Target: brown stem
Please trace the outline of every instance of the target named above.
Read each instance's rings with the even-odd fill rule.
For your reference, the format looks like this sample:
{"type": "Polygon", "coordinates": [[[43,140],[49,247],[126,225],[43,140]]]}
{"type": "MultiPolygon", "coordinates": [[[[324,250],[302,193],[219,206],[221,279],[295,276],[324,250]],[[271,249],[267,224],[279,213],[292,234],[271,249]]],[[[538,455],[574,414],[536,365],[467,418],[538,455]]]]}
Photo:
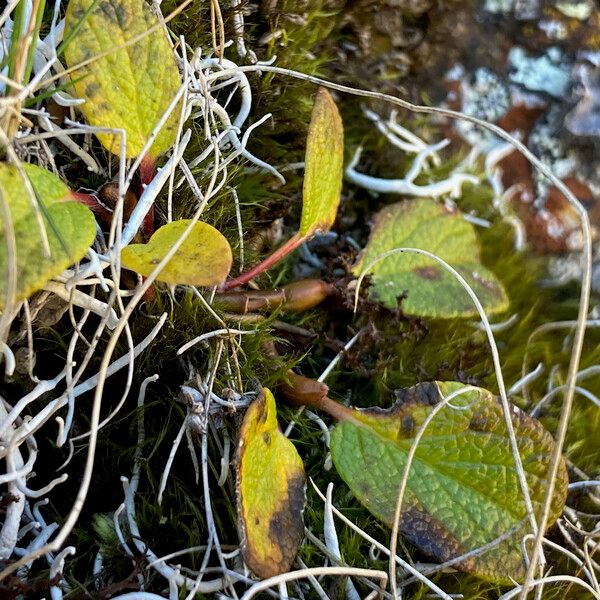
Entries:
{"type": "Polygon", "coordinates": [[[319,279],[310,278],[291,283],[282,288],[285,295],[285,301],[283,305],[284,310],[291,312],[302,312],[310,309],[316,306],[335,293],[335,286],[319,279]]]}
{"type": "Polygon", "coordinates": [[[326,412],[338,421],[354,419],[354,410],[339,403],[331,399],[327,395],[329,389],[327,385],[316,380],[297,374],[290,370],[287,374],[287,380],[282,382],[278,386],[278,390],[288,403],[294,406],[299,407],[303,406],[309,408],[326,412]]]}
{"type": "Polygon", "coordinates": [[[337,402],[326,396],[321,399],[319,404],[316,408],[327,413],[337,421],[351,421],[356,422],[355,409],[348,407],[337,402]]]}
{"type": "MultiPolygon", "coordinates": [[[[277,385],[277,390],[288,404],[297,407],[305,407],[326,412],[338,421],[352,421],[356,422],[355,409],[343,405],[333,400],[327,396],[329,389],[325,383],[304,376],[288,370],[285,380],[281,380],[277,385]]],[[[263,344],[263,350],[266,355],[274,357],[279,356],[272,340],[263,344]]]]}
{"type": "Polygon", "coordinates": [[[311,408],[316,408],[320,405],[322,398],[326,397],[329,389],[327,385],[323,383],[288,370],[285,380],[282,380],[278,385],[278,391],[285,399],[287,403],[297,407],[305,406],[311,408]]]}
{"type": "Polygon", "coordinates": [[[305,242],[306,238],[297,233],[269,256],[249,270],[235,278],[225,282],[222,287],[223,290],[230,290],[245,284],[255,277],[264,272],[294,250],[305,242]]]}
{"type": "Polygon", "coordinates": [[[269,290],[229,291],[221,293],[217,293],[214,298],[214,303],[219,309],[243,315],[263,310],[272,310],[277,308],[285,302],[285,293],[283,289],[277,290],[269,290]]]}
{"type": "Polygon", "coordinates": [[[281,307],[288,312],[302,312],[316,306],[322,302],[335,291],[335,286],[318,279],[305,279],[284,286],[280,289],[276,290],[227,291],[216,295],[214,301],[221,309],[240,314],[259,311],[268,311],[281,307]]]}

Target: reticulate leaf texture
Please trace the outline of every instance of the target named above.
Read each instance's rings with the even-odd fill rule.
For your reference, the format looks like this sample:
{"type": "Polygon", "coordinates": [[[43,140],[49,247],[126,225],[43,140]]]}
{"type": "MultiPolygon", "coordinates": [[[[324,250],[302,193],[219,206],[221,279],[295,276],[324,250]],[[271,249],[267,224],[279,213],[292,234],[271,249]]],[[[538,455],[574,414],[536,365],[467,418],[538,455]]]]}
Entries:
{"type": "MultiPolygon", "coordinates": [[[[486,546],[485,551],[457,561],[453,566],[489,581],[506,584],[522,580],[525,573],[522,545],[523,537],[531,532],[501,405],[497,398],[485,389],[477,388],[455,397],[435,415],[424,431],[411,465],[401,513],[400,530],[404,537],[436,561],[445,562],[486,546]]],[[[355,410],[353,418],[338,423],[331,437],[331,454],[336,469],[358,499],[370,512],[390,526],[393,522],[399,489],[409,451],[421,426],[436,404],[464,385],[456,382],[436,382],[420,384],[397,392],[398,402],[389,410],[373,409],[355,410]]],[[[547,473],[554,440],[538,421],[511,405],[511,418],[536,518],[545,494],[547,473]]],[[[561,460],[548,526],[562,513],[566,497],[568,481],[565,463],[561,460]]]]}
{"type": "MultiPolygon", "coordinates": [[[[203,222],[197,222],[181,245],[155,279],[173,285],[182,284],[204,286],[212,286],[221,284],[229,273],[232,263],[232,250],[227,240],[215,227],[203,222]]],[[[190,225],[190,220],[186,219],[172,222],[160,227],[152,236],[147,244],[130,244],[121,251],[122,266],[148,277],[190,225]]]]}
{"type": "Polygon", "coordinates": [[[93,242],[96,231],[96,223],[92,212],[84,206],[70,200],[68,188],[60,179],[48,171],[35,165],[23,164],[21,174],[15,166],[0,162],[0,190],[9,210],[16,244],[16,258],[8,255],[6,222],[0,217],[0,308],[7,304],[9,267],[16,270],[16,287],[13,301],[23,300],[42,288],[48,281],[82,258],[93,242]],[[37,203],[44,227],[42,231],[34,210],[37,203]],[[50,251],[47,255],[42,239],[44,229],[50,251]],[[33,190],[33,197],[23,178],[28,178],[33,190]]]}
{"type": "MultiPolygon", "coordinates": [[[[405,201],[385,207],[375,217],[370,237],[367,245],[353,269],[354,275],[359,275],[383,253],[398,248],[417,248],[434,254],[455,268],[471,287],[481,302],[487,314],[504,311],[508,305],[508,299],[503,287],[494,274],[480,263],[479,245],[473,225],[465,220],[459,211],[452,211],[442,204],[428,199],[405,201]]],[[[407,314],[436,318],[469,317],[477,314],[473,302],[458,280],[439,263],[428,257],[415,253],[399,252],[382,259],[368,270],[372,277],[371,297],[392,310],[397,306],[397,298],[407,293],[402,302],[402,310],[407,314]]]]}
{"type": "MultiPolygon", "coordinates": [[[[66,13],[65,36],[77,31],[64,50],[68,67],[74,67],[96,57],[100,57],[75,70],[71,75],[76,95],[86,100],[80,108],[91,126],[125,130],[126,134],[126,157],[137,157],[181,85],[180,74],[170,45],[157,17],[143,0],[70,0],[66,13]],[[125,46],[128,41],[143,34],[154,27],[151,33],[125,46]]],[[[180,110],[175,108],[157,134],[148,155],[155,157],[163,153],[174,144],[180,110]]],[[[97,137],[108,150],[118,155],[120,151],[120,136],[112,133],[96,133],[97,137]]]]}
{"type": "Polygon", "coordinates": [[[344,148],[342,120],[337,107],[330,93],[324,88],[318,88],[309,126],[305,156],[305,172],[303,184],[303,203],[299,234],[303,237],[309,237],[318,231],[328,232],[335,220],[340,200],[343,175],[343,152],[344,148]]]}
{"type": "Polygon", "coordinates": [[[237,486],[239,519],[242,536],[242,554],[247,565],[258,576],[266,578],[288,571],[292,565],[302,538],[304,529],[302,516],[305,500],[305,475],[302,461],[294,446],[278,429],[275,400],[271,392],[265,388],[247,410],[239,433],[238,444],[237,486]]]}

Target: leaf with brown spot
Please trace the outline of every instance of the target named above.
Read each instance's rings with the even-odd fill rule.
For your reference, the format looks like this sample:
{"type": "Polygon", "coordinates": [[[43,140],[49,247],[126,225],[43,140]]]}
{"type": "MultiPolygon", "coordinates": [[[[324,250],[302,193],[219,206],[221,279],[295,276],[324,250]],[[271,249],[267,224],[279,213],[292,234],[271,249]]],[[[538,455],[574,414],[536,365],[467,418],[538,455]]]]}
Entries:
{"type": "MultiPolygon", "coordinates": [[[[144,0],[70,0],[65,17],[65,35],[74,35],[64,50],[68,67],[74,67],[96,56],[101,57],[72,72],[73,86],[78,97],[85,99],[81,109],[89,123],[93,126],[126,131],[126,157],[138,156],[182,84],[171,46],[157,16],[144,0]],[[133,44],[129,42],[139,36],[133,44]],[[152,28],[152,32],[144,36],[152,28]]],[[[154,159],[174,145],[180,110],[177,106],[169,115],[157,134],[147,155],[154,159]]],[[[120,136],[111,132],[96,133],[104,147],[117,155],[120,150],[120,136]]]]}
{"type": "Polygon", "coordinates": [[[242,554],[247,565],[258,577],[267,578],[288,571],[296,555],[304,530],[302,515],[305,501],[305,476],[302,461],[293,445],[278,429],[275,399],[270,391],[264,388],[247,410],[239,433],[237,460],[237,482],[238,512],[242,541],[242,554]]]}
{"type": "Polygon", "coordinates": [[[402,302],[402,310],[407,314],[436,318],[469,317],[476,315],[475,306],[466,291],[455,277],[434,260],[416,253],[398,253],[390,255],[370,267],[371,263],[387,251],[402,247],[422,249],[433,253],[456,269],[473,289],[488,314],[502,312],[508,307],[508,300],[502,285],[494,275],[480,263],[479,246],[473,225],[465,220],[459,212],[450,212],[442,204],[426,199],[403,201],[386,207],[377,214],[368,243],[353,269],[354,275],[361,275],[367,268],[372,276],[371,296],[390,309],[396,308],[398,297],[406,295],[402,302]]]}
{"type": "MultiPolygon", "coordinates": [[[[400,530],[404,537],[426,554],[440,562],[451,560],[487,545],[487,551],[458,561],[454,566],[489,581],[506,584],[522,580],[526,571],[522,551],[522,539],[530,530],[500,401],[487,390],[476,388],[454,398],[433,416],[418,444],[410,470],[402,505],[400,530]]],[[[398,392],[397,404],[389,410],[376,409],[355,410],[335,427],[331,437],[331,454],[336,469],[358,499],[373,514],[391,526],[393,522],[398,493],[410,449],[425,421],[439,402],[464,386],[456,382],[423,383],[398,392]]],[[[535,514],[538,519],[546,489],[546,479],[555,441],[537,420],[512,406],[511,418],[535,514]]],[[[552,525],[561,513],[565,503],[568,481],[565,463],[561,459],[548,526],[552,525]]]]}

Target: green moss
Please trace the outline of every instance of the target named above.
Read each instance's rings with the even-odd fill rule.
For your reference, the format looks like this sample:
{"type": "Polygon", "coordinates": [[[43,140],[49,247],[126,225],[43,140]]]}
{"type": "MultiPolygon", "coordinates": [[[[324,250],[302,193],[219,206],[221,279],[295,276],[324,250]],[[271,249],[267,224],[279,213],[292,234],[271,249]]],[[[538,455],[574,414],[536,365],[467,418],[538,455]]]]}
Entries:
{"type": "MultiPolygon", "coordinates": [[[[146,430],[140,490],[136,498],[136,513],[143,542],[160,555],[207,542],[207,528],[202,486],[197,481],[185,439],[177,453],[161,507],[156,500],[162,472],[187,410],[177,398],[180,387],[194,371],[206,378],[215,357],[215,344],[199,344],[178,358],[177,349],[201,333],[223,326],[192,293],[178,290],[174,298],[159,285],[153,295],[135,311],[130,323],[134,341],[146,336],[164,310],[169,316],[158,340],[136,360],[132,389],[124,410],[101,432],[92,489],[102,491],[90,494],[74,534],[79,554],[67,563],[67,575],[74,588],[72,597],[95,586],[91,574],[95,553],[101,548],[107,574],[121,581],[140,571],[148,577],[145,562],[135,566],[116,542],[111,513],[124,500],[119,475],[130,477],[137,441],[137,421],[143,416],[146,430]],[[135,397],[143,378],[158,372],[161,379],[149,385],[143,410],[135,408],[135,397]]],[[[244,390],[258,384],[274,387],[292,365],[307,376],[317,377],[353,334],[362,329],[362,337],[329,378],[330,397],[359,406],[389,406],[394,400],[394,389],[433,379],[456,379],[498,389],[486,337],[468,321],[427,321],[403,316],[401,309],[390,312],[368,302],[363,295],[357,315],[339,298],[298,316],[277,312],[258,324],[240,326],[257,332],[240,338],[239,346],[227,342],[214,385],[218,393],[232,383],[224,363],[235,349],[244,390]],[[313,340],[283,340],[272,326],[275,318],[317,333],[313,340]],[[277,341],[283,357],[277,360],[265,354],[264,346],[277,341]]],[[[515,312],[520,316],[515,326],[496,334],[506,385],[520,378],[528,335],[542,323],[575,317],[577,290],[543,288],[544,261],[513,250],[513,230],[496,215],[489,186],[465,186],[458,207],[494,222],[490,229],[479,228],[484,263],[502,279],[512,302],[506,317],[515,312]]],[[[263,4],[246,17],[246,36],[261,59],[277,54],[277,65],[311,74],[331,75],[344,2],[308,1],[283,0],[263,4]]],[[[208,204],[202,218],[222,231],[234,248],[234,273],[239,269],[238,222],[230,187],[236,187],[244,229],[246,266],[256,263],[270,248],[258,248],[251,242],[277,218],[284,217],[284,239],[295,230],[300,214],[302,170],[287,170],[285,186],[241,160],[229,166],[228,183],[208,204]]],[[[302,161],[315,86],[276,74],[249,75],[255,98],[249,124],[270,111],[273,119],[254,131],[249,150],[276,167],[302,161]]],[[[298,421],[291,436],[305,463],[307,474],[324,493],[329,482],[334,482],[334,504],[367,533],[388,546],[390,532],[355,500],[334,470],[325,470],[327,451],[320,428],[310,418],[282,405],[278,411],[283,426],[292,419],[298,421]]],[[[405,173],[412,160],[385,141],[362,115],[361,102],[351,97],[338,97],[345,124],[347,160],[360,143],[364,148],[361,171],[383,177],[397,177],[405,173]]],[[[233,470],[223,487],[218,486],[222,442],[228,435],[233,455],[241,415],[224,411],[208,433],[209,484],[217,531],[222,545],[238,544],[233,470]]],[[[349,235],[362,246],[367,239],[369,218],[383,205],[400,199],[396,196],[376,197],[347,185],[336,230],[340,237],[334,248],[315,250],[324,267],[315,274],[333,279],[334,269],[356,257],[344,240],[349,235]]],[[[596,433],[600,425],[599,411],[589,400],[577,396],[566,444],[566,456],[593,477],[598,474],[596,433]]],[[[529,347],[529,368],[542,361],[548,366],[545,375],[530,385],[528,399],[516,399],[523,407],[532,408],[546,393],[549,367],[556,364],[555,385],[564,383],[570,354],[566,330],[542,335],[529,347]]],[[[56,327],[35,333],[39,375],[55,376],[57,364],[64,360],[72,327],[66,316],[56,327]]],[[[184,34],[190,52],[197,46],[210,53],[209,2],[194,2],[169,25],[174,38],[184,34]]],[[[343,560],[351,566],[388,569],[385,555],[371,562],[368,544],[357,533],[336,521],[343,560]]],[[[432,579],[449,593],[464,594],[465,598],[497,598],[502,591],[461,573],[435,574],[432,579]]],[[[301,259],[297,252],[257,280],[262,287],[290,282],[301,259]]],[[[307,528],[322,539],[323,503],[309,484],[305,521],[307,528]]],[[[185,184],[174,195],[173,218],[190,218],[198,208],[198,200],[185,184]]],[[[77,166],[68,154],[59,154],[58,165],[65,165],[70,183],[96,187],[103,182],[77,166]]],[[[71,478],[47,513],[60,522],[68,512],[79,482],[71,478]]],[[[429,118],[400,113],[400,121],[426,139],[438,139],[438,130],[429,118]]],[[[102,415],[116,405],[125,386],[125,372],[107,380],[102,415]]],[[[445,177],[465,156],[449,148],[440,167],[422,175],[418,182],[445,177]]],[[[581,367],[596,365],[600,358],[597,331],[589,330],[581,367]]],[[[92,398],[88,395],[77,399],[76,435],[87,431],[92,398]]],[[[319,546],[306,542],[299,555],[310,566],[322,566],[325,554],[319,546]]],[[[194,159],[206,146],[202,124],[197,124],[185,158],[194,159]]],[[[540,415],[549,430],[555,432],[561,400],[557,397],[540,415]]],[[[544,598],[580,597],[578,588],[546,587],[544,598]]],[[[39,466],[52,473],[61,463],[52,452],[40,453],[39,466]]],[[[85,444],[78,443],[69,469],[81,473],[85,459],[85,444]]],[[[166,190],[157,201],[156,224],[166,222],[166,190]]],[[[108,338],[105,334],[87,371],[95,374],[108,338]]],[[[203,551],[181,558],[181,562],[192,569],[201,567],[203,551]]],[[[407,589],[407,598],[425,598],[428,589],[416,582],[407,589]]],[[[199,166],[193,170],[200,189],[206,189],[210,176],[199,166]]],[[[18,380],[0,390],[8,398],[27,381],[18,380]]],[[[333,597],[344,595],[341,579],[326,590],[333,597]]],[[[552,553],[548,557],[567,573],[574,568],[552,553]]],[[[594,394],[600,395],[597,377],[583,383],[594,394]]],[[[577,507],[592,510],[583,495],[574,498],[577,507]]],[[[410,546],[406,552],[415,561],[427,560],[410,546]]],[[[165,0],[161,9],[167,15],[178,3],[165,0]]],[[[231,32],[231,16],[222,2],[227,32],[231,32]]],[[[128,349],[123,337],[114,354],[123,355],[128,349]]],[[[152,586],[162,592],[165,582],[157,577],[152,586]]],[[[232,46],[225,55],[241,63],[232,46]]],[[[221,315],[232,327],[240,324],[221,315]]],[[[92,318],[84,333],[92,334],[92,318]]],[[[43,449],[55,450],[46,439],[43,449]]],[[[384,114],[388,108],[374,104],[384,114]]],[[[358,584],[365,596],[369,589],[358,584]]],[[[197,453],[199,437],[193,437],[197,453]]]]}

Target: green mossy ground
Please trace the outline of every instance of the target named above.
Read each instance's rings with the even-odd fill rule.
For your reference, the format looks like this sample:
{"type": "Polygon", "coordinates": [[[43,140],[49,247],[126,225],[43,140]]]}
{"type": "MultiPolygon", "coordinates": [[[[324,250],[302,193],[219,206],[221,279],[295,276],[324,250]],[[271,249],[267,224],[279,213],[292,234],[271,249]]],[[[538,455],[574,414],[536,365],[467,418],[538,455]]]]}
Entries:
{"type": "MultiPolygon", "coordinates": [[[[147,566],[129,559],[116,544],[111,513],[124,500],[119,475],[130,477],[137,438],[138,411],[135,407],[135,393],[144,377],[158,372],[162,378],[149,385],[143,412],[146,430],[140,490],[136,498],[138,524],[145,543],[162,555],[206,541],[205,515],[202,496],[185,443],[179,448],[161,508],[156,501],[160,477],[186,409],[178,400],[179,386],[189,379],[191,369],[206,377],[212,357],[208,347],[198,345],[181,359],[176,356],[177,348],[203,331],[219,326],[192,294],[179,294],[175,304],[159,289],[154,299],[139,308],[131,321],[133,339],[144,337],[164,310],[170,316],[158,342],[136,362],[132,395],[117,419],[101,432],[91,492],[73,537],[78,556],[67,563],[67,577],[74,590],[67,598],[85,598],[87,592],[108,587],[108,578],[95,583],[91,576],[94,554],[102,547],[105,572],[126,591],[136,586],[135,574],[147,566]]],[[[484,334],[465,321],[425,321],[386,311],[363,300],[358,316],[340,301],[327,303],[302,315],[274,315],[278,318],[319,334],[309,341],[277,339],[283,357],[276,371],[261,349],[277,335],[264,323],[255,335],[242,336],[238,353],[243,384],[273,386],[286,368],[295,364],[304,375],[317,377],[341,347],[361,327],[366,333],[328,382],[332,397],[360,406],[390,406],[394,389],[433,379],[460,380],[496,390],[495,374],[484,334]]],[[[480,229],[484,263],[503,281],[511,301],[510,311],[521,315],[517,326],[496,335],[507,385],[519,379],[528,335],[541,323],[576,317],[577,288],[545,289],[538,284],[544,273],[543,260],[513,252],[511,230],[492,210],[489,191],[484,186],[466,191],[458,206],[493,221],[491,229],[480,229]]],[[[269,32],[283,30],[281,36],[258,50],[261,58],[277,53],[277,64],[312,74],[330,75],[341,33],[336,29],[344,2],[307,1],[301,12],[307,16],[303,26],[286,16],[296,13],[297,2],[287,1],[266,3],[247,18],[247,37],[251,44],[269,32]]],[[[249,149],[262,159],[277,165],[302,161],[314,86],[279,76],[250,77],[256,100],[253,119],[271,111],[273,119],[256,131],[249,149]]],[[[279,187],[270,176],[239,170],[231,174],[230,185],[237,189],[247,239],[270,225],[275,215],[284,217],[286,235],[296,230],[300,212],[301,171],[286,171],[287,185],[279,187]]],[[[329,481],[334,483],[334,504],[370,535],[387,545],[390,532],[356,501],[334,471],[324,469],[326,453],[319,428],[303,415],[291,436],[305,463],[307,474],[324,493],[329,481]]],[[[349,234],[361,245],[367,240],[369,219],[379,207],[398,198],[373,196],[346,186],[336,230],[340,237],[333,249],[316,248],[326,278],[341,266],[339,255],[352,262],[355,252],[342,238],[349,234]]],[[[337,97],[345,121],[347,154],[360,143],[365,147],[366,168],[384,177],[403,173],[402,157],[379,137],[362,116],[358,99],[337,97]]],[[[600,425],[600,413],[587,399],[576,398],[567,445],[567,457],[592,476],[597,468],[595,437],[600,425]]],[[[222,546],[237,545],[234,479],[231,475],[221,489],[217,485],[220,451],[213,445],[209,448],[213,510],[222,546]]],[[[184,35],[189,48],[211,48],[207,3],[195,2],[170,24],[174,36],[184,35]]],[[[37,331],[38,362],[48,373],[64,357],[71,328],[67,317],[51,330],[37,331]]],[[[337,530],[344,561],[351,566],[387,569],[386,557],[375,563],[369,559],[369,545],[353,531],[340,525],[337,530]]],[[[499,589],[459,573],[433,576],[433,580],[445,590],[472,599],[498,598],[499,589]]],[[[232,197],[226,190],[206,210],[207,220],[227,236],[237,257],[237,224],[232,197]]],[[[562,347],[563,331],[542,336],[531,349],[530,366],[542,360],[560,366],[558,381],[565,378],[569,355],[562,347]]],[[[297,252],[257,280],[262,287],[292,281],[299,258],[297,252]]],[[[305,524],[318,537],[323,531],[323,505],[309,483],[305,524]]],[[[71,480],[62,486],[62,497],[48,509],[59,522],[67,512],[79,482],[71,480]]],[[[322,566],[325,554],[315,544],[306,541],[299,555],[308,566],[322,566]]],[[[124,382],[123,373],[107,381],[106,409],[118,403],[124,382]]],[[[176,217],[190,217],[196,201],[188,190],[177,193],[176,217]]],[[[589,331],[582,367],[599,362],[598,334],[589,331]]],[[[235,447],[236,432],[242,415],[224,415],[222,426],[235,447]]],[[[556,587],[546,592],[545,598],[582,598],[578,590],[556,587]]],[[[551,432],[555,426],[560,402],[554,401],[541,417],[551,432]]],[[[531,403],[544,396],[547,378],[543,377],[530,387],[531,403]]],[[[420,117],[409,126],[425,136],[436,130],[420,117]]],[[[189,568],[200,568],[202,551],[182,559],[189,568]]],[[[88,414],[92,398],[84,396],[77,401],[79,415],[88,414]]],[[[406,597],[424,599],[427,589],[414,584],[406,597]]],[[[85,443],[75,445],[74,464],[85,461],[85,443]]],[[[345,595],[342,583],[325,591],[333,598],[345,595]]],[[[293,410],[281,405],[280,418],[285,425],[292,417],[293,410]]],[[[202,150],[201,142],[192,142],[187,152],[190,158],[202,150]]],[[[246,245],[246,265],[261,257],[246,245]]],[[[218,390],[229,385],[220,370],[214,387],[218,390]]],[[[600,395],[600,385],[590,380],[589,390],[600,395]]],[[[165,15],[175,4],[169,0],[161,5],[165,15]]],[[[80,417],[75,435],[86,431],[80,417]]],[[[47,575],[39,564],[34,577],[47,575]]],[[[164,581],[156,579],[157,590],[164,588],[164,581]]],[[[45,468],[57,468],[49,457],[45,468]]],[[[414,560],[425,560],[410,548],[414,560]]],[[[448,166],[458,157],[447,154],[448,166]]],[[[127,350],[121,343],[115,355],[127,350]]]]}

